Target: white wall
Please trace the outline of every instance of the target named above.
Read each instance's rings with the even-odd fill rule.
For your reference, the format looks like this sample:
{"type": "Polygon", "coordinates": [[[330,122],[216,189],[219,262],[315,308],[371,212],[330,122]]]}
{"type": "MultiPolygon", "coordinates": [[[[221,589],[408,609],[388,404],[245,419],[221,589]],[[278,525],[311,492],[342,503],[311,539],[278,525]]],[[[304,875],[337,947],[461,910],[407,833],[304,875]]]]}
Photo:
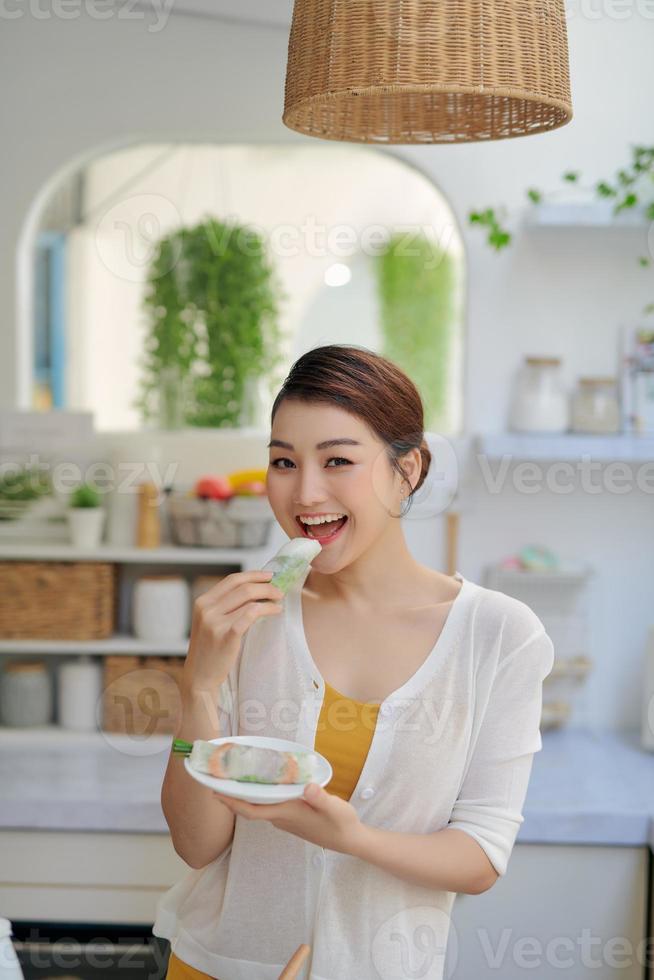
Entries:
{"type": "MultiPolygon", "coordinates": [[[[2,124],[4,167],[0,201],[0,304],[0,406],[20,403],[15,371],[22,344],[17,336],[16,248],[29,211],[53,173],[129,141],[162,140],[288,141],[302,139],[281,124],[287,35],[285,29],[247,27],[173,14],[162,31],[149,33],[147,20],[93,20],[83,13],[75,19],[37,19],[24,8],[22,17],[2,23],[0,61],[5,81],[2,124]]],[[[613,372],[617,324],[634,319],[654,293],[653,277],[636,266],[635,258],[647,245],[637,232],[519,234],[513,249],[499,256],[486,249],[477,231],[466,232],[469,285],[466,420],[469,431],[502,431],[511,375],[522,354],[555,351],[564,356],[568,375],[613,372]]],[[[633,6],[620,5],[624,19],[584,16],[576,4],[569,25],[575,119],[565,128],[550,134],[485,144],[390,149],[428,172],[449,198],[462,225],[468,209],[495,203],[522,204],[525,186],[553,187],[564,169],[581,169],[587,182],[609,175],[627,160],[628,144],[653,142],[654,24],[633,6]]],[[[650,621],[654,518],[651,497],[635,491],[628,497],[609,494],[532,498],[509,491],[493,498],[483,493],[463,518],[459,570],[476,579],[483,565],[533,538],[559,548],[566,556],[586,558],[598,567],[596,670],[589,720],[596,725],[637,727],[643,640],[650,621]]],[[[423,561],[439,566],[442,554],[422,550],[423,561]]]]}

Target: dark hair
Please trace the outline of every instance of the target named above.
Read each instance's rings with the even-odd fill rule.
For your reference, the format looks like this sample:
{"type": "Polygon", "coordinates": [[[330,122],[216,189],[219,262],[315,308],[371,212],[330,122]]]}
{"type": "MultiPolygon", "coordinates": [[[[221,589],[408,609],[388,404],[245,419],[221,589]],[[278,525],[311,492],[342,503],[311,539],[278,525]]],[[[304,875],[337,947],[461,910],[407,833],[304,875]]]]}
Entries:
{"type": "Polygon", "coordinates": [[[293,365],[274,401],[271,412],[271,425],[282,400],[290,398],[307,402],[322,402],[338,406],[361,418],[386,446],[387,456],[392,467],[406,480],[406,475],[398,459],[415,447],[421,452],[422,466],[419,480],[407,499],[409,506],[413,496],[425,480],[431,463],[431,454],[424,436],[424,412],[421,396],[411,379],[392,361],[364,347],[349,345],[332,344],[311,349],[302,355],[293,365]]]}

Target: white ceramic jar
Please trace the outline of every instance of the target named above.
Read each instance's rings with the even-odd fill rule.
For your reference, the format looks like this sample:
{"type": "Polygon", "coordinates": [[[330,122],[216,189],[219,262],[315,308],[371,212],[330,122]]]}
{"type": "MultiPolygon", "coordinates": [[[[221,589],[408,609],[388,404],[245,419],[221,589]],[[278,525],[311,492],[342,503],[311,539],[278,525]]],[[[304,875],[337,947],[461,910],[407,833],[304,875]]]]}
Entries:
{"type": "Polygon", "coordinates": [[[617,433],[620,428],[620,407],[617,391],[616,379],[611,377],[580,377],[572,399],[572,430],[581,433],[617,433]]]}
{"type": "Polygon", "coordinates": [[[554,357],[535,357],[527,356],[517,374],[514,382],[509,417],[509,429],[518,432],[543,432],[558,433],[567,431],[569,424],[569,398],[561,377],[561,359],[554,357]]]}
{"type": "Polygon", "coordinates": [[[52,685],[48,669],[44,661],[36,660],[16,660],[8,662],[5,666],[0,688],[0,714],[2,722],[6,725],[14,727],[29,727],[45,725],[51,721],[52,711],[52,685]]]}
{"type": "Polygon", "coordinates": [[[102,693],[102,666],[94,661],[89,655],[84,654],[79,657],[60,664],[58,668],[57,703],[57,721],[63,729],[78,731],[93,731],[98,729],[99,705],[102,693]]]}
{"type": "Polygon", "coordinates": [[[190,625],[190,591],[188,583],[183,577],[176,575],[147,575],[139,578],[134,585],[132,607],[133,631],[138,638],[148,641],[159,642],[172,642],[187,639],[190,625]]]}

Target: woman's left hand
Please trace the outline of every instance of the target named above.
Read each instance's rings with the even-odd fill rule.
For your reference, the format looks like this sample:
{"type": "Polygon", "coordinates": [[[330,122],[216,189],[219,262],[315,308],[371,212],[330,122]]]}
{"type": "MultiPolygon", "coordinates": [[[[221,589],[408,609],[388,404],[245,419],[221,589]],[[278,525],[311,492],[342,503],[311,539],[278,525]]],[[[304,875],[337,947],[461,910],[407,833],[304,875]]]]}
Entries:
{"type": "Polygon", "coordinates": [[[305,788],[303,797],[285,802],[272,804],[252,804],[212,791],[213,795],[219,799],[233,812],[247,819],[267,820],[277,828],[296,835],[319,846],[343,853],[354,853],[364,829],[357,812],[351,804],[314,783],[308,783],[305,788]]]}

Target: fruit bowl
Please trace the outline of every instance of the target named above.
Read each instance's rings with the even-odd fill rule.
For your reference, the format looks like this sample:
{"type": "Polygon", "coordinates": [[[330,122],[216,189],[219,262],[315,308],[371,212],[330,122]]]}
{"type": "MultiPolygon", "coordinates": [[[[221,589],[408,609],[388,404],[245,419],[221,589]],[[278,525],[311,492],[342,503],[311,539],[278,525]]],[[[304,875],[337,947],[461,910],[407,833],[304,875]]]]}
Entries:
{"type": "Polygon", "coordinates": [[[180,490],[170,493],[168,500],[168,510],[172,535],[176,544],[197,547],[261,547],[266,545],[275,518],[267,496],[236,495],[227,500],[196,498],[180,490]]]}

